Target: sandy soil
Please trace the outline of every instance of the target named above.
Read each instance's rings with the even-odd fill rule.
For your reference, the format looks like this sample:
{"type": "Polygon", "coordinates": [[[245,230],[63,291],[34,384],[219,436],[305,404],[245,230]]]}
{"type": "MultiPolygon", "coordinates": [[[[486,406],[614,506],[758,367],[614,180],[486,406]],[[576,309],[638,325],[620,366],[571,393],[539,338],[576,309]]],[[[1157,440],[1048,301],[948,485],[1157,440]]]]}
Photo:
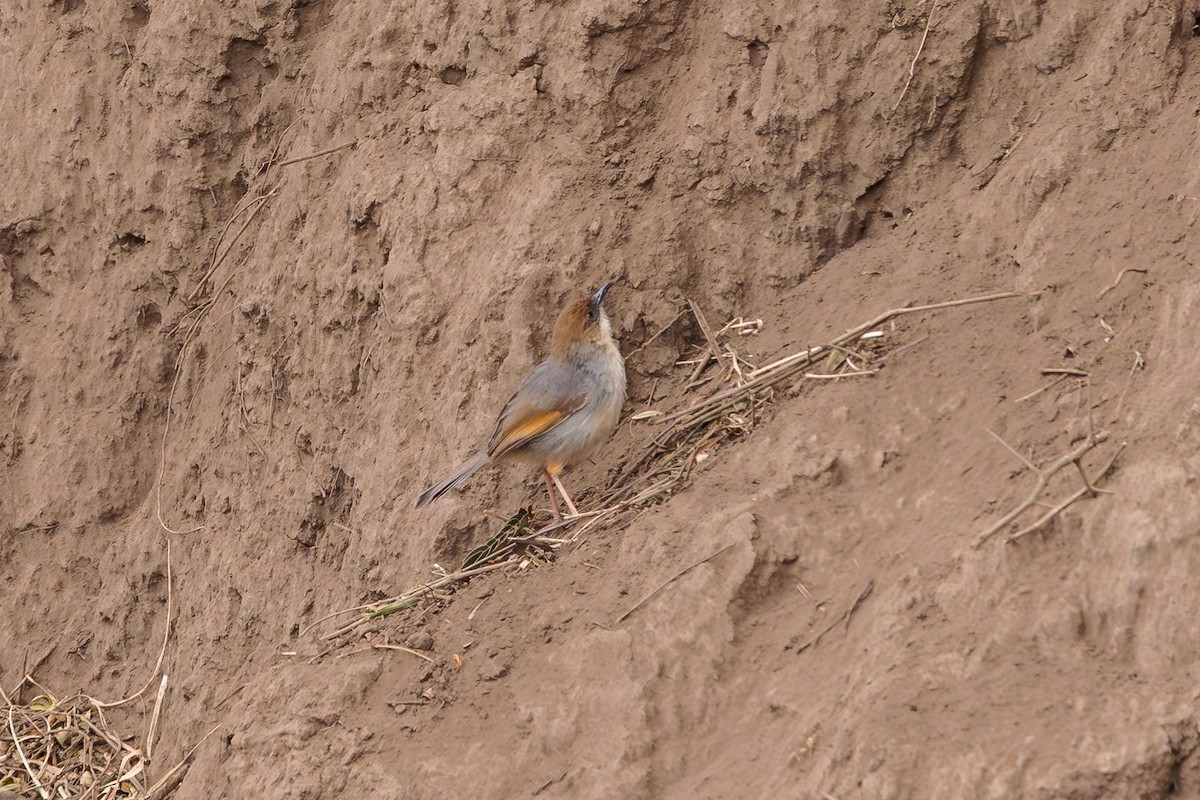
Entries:
{"type": "MultiPolygon", "coordinates": [[[[525,2],[15,0],[0,8],[0,514],[0,686],[31,674],[58,690],[121,698],[154,679],[170,598],[173,618],[161,671],[170,677],[151,774],[162,774],[214,727],[174,798],[511,797],[632,798],[1200,798],[1200,419],[1195,228],[1200,212],[1200,9],[1181,0],[739,3],[627,0],[525,2]],[[592,529],[550,563],[479,577],[440,601],[382,619],[371,632],[428,654],[366,650],[359,635],[326,642],[323,615],[400,592],[487,539],[519,505],[545,501],[535,477],[518,468],[494,470],[418,513],[415,494],[480,443],[500,403],[541,355],[557,306],[605,280],[630,376],[627,411],[675,410],[723,387],[719,380],[684,391],[702,334],[688,313],[643,347],[693,299],[718,326],[737,315],[764,320],[762,333],[737,339],[747,361],[760,364],[837,335],[889,308],[1017,289],[1027,297],[903,317],[884,331],[889,354],[874,377],[799,382],[776,394],[745,433],[712,449],[671,497],[592,529]],[[1093,426],[1108,438],[1082,461],[1093,474],[1125,444],[1104,486],[1016,544],[976,539],[1031,489],[1035,476],[988,431],[1040,466],[1079,446],[1093,426]],[[619,622],[637,601],[688,566],[721,550],[619,622]],[[1087,372],[1056,380],[1045,368],[1087,372]]],[[[586,507],[660,429],[652,420],[626,423],[597,459],[568,475],[586,507]]],[[[1042,499],[1052,504],[1081,486],[1073,468],[1056,474],[1042,499]]],[[[140,737],[154,692],[114,716],[140,737]]]]}

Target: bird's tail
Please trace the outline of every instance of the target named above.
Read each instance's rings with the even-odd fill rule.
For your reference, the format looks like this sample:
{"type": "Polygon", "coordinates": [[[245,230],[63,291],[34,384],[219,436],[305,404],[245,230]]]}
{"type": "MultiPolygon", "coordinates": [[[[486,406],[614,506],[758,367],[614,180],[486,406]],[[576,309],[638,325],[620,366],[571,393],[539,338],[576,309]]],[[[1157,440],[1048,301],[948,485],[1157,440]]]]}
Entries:
{"type": "Polygon", "coordinates": [[[464,481],[487,463],[489,455],[485,452],[481,452],[468,461],[461,465],[451,473],[424,491],[417,500],[415,507],[419,508],[438,498],[464,481]]]}

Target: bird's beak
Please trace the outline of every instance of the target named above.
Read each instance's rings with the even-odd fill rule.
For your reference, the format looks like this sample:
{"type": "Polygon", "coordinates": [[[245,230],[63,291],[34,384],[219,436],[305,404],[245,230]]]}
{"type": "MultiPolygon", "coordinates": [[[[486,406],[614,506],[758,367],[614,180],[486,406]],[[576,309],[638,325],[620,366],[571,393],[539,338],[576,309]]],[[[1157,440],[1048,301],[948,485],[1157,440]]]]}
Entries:
{"type": "Polygon", "coordinates": [[[611,281],[600,287],[592,297],[590,301],[590,306],[593,311],[597,313],[601,310],[604,298],[612,285],[611,281]]]}

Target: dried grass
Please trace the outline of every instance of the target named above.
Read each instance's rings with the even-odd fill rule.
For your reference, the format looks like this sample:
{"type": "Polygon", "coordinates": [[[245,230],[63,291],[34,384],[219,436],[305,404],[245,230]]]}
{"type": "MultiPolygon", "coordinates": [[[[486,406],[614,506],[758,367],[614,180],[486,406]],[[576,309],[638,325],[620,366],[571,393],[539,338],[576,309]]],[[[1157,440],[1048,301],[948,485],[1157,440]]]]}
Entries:
{"type": "Polygon", "coordinates": [[[147,776],[149,736],[145,750],[129,744],[130,737],[124,737],[115,731],[104,713],[103,704],[83,694],[61,699],[27,675],[11,695],[0,690],[0,796],[40,797],[44,800],[163,800],[177,788],[190,765],[195,749],[151,786],[147,776]],[[27,692],[36,694],[26,701],[19,698],[27,692]]]}

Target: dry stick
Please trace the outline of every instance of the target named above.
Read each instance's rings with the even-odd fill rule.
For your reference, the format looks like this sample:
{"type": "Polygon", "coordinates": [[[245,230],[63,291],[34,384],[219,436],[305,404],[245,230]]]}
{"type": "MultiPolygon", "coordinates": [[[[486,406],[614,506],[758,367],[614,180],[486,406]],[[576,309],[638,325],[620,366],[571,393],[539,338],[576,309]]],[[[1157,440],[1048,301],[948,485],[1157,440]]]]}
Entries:
{"type": "Polygon", "coordinates": [[[1076,462],[1088,452],[1107,439],[1107,433],[1101,432],[1097,434],[1089,434],[1082,445],[1062,456],[1043,470],[1038,470],[1038,478],[1033,489],[1027,499],[984,532],[974,544],[976,550],[987,542],[990,538],[1005,527],[1036,502],[1040,494],[1046,487],[1051,477],[1064,467],[1076,462]]]}
{"type": "Polygon", "coordinates": [[[899,355],[908,350],[918,346],[929,339],[929,335],[924,335],[914,341],[907,343],[888,352],[875,359],[875,363],[882,363],[899,355]]]}
{"type": "Polygon", "coordinates": [[[1146,274],[1150,270],[1139,268],[1127,268],[1121,270],[1113,284],[1101,291],[1096,299],[1101,299],[1109,292],[1117,287],[1126,273],[1132,272],[1146,274]]]}
{"type": "Polygon", "coordinates": [[[256,177],[262,175],[276,164],[284,139],[290,131],[299,121],[298,117],[290,123],[278,136],[270,154],[265,161],[259,163],[255,172],[256,177]]]}
{"type": "Polygon", "coordinates": [[[188,300],[193,300],[203,288],[214,273],[221,265],[262,208],[279,192],[277,187],[265,194],[258,196],[240,211],[236,210],[230,221],[236,218],[236,216],[252,208],[253,209],[242,226],[232,238],[222,253],[215,258],[206,273],[187,297],[188,300]]]}
{"type": "Polygon", "coordinates": [[[740,543],[735,541],[730,543],[709,555],[685,568],[664,582],[640,600],[636,604],[617,619],[616,624],[623,622],[658,594],[669,585],[692,570],[700,566],[740,543]]]}
{"type": "Polygon", "coordinates": [[[643,342],[628,355],[634,355],[649,347],[650,343],[654,342],[654,339],[658,338],[672,328],[670,327],[678,322],[680,317],[683,317],[684,312],[682,311],[672,317],[670,322],[660,328],[654,335],[643,342]]]}
{"type": "Polygon", "coordinates": [[[428,662],[433,663],[434,659],[414,649],[399,645],[389,644],[371,644],[372,648],[378,650],[393,650],[405,652],[423,659],[428,662]]]}
{"type": "Polygon", "coordinates": [[[1083,370],[1072,368],[1043,368],[1040,374],[1047,375],[1052,375],[1071,376],[1083,378],[1091,378],[1090,373],[1083,370]]]}
{"type": "Polygon", "coordinates": [[[845,631],[848,632],[851,617],[858,609],[864,601],[872,595],[875,587],[875,582],[872,578],[858,596],[844,615],[845,631]]]}
{"type": "Polygon", "coordinates": [[[195,294],[204,284],[206,279],[211,276],[212,264],[216,262],[221,246],[234,222],[253,205],[261,199],[256,196],[243,204],[241,200],[233,212],[226,221],[213,247],[213,251],[210,260],[210,268],[206,273],[205,280],[201,280],[188,297],[189,301],[195,294]]]}
{"type": "Polygon", "coordinates": [[[1032,471],[1037,472],[1037,467],[1028,459],[1020,453],[997,434],[989,428],[987,432],[1032,471]]]}
{"type": "Polygon", "coordinates": [[[361,653],[369,652],[372,649],[368,646],[340,653],[334,657],[334,661],[339,661],[344,658],[361,653]]]}
{"type": "Polygon", "coordinates": [[[44,531],[56,529],[60,523],[54,522],[49,524],[40,526],[32,526],[20,529],[15,533],[28,533],[40,531],[44,531]]]}
{"type": "Polygon", "coordinates": [[[1122,442],[1112,456],[1095,477],[1092,481],[1088,481],[1084,474],[1085,486],[1051,509],[1031,525],[1009,536],[1005,541],[1012,543],[1038,530],[1067,508],[1086,495],[1103,490],[1096,489],[1092,483],[1103,479],[1110,472],[1118,457],[1127,444],[1122,442]]]}
{"type": "MultiPolygon", "coordinates": [[[[681,411],[662,418],[659,422],[665,423],[722,408],[724,402],[730,398],[748,394],[751,390],[760,386],[777,383],[791,376],[793,368],[802,368],[830,349],[856,339],[866,332],[896,317],[910,314],[1012,298],[1036,295],[1036,292],[1004,292],[995,294],[918,306],[894,308],[837,337],[827,344],[816,346],[784,358],[748,373],[750,380],[742,386],[724,390],[681,411]]],[[[695,424],[699,420],[693,419],[688,424],[695,424]]]]}
{"type": "Polygon", "coordinates": [[[306,626],[301,629],[299,635],[303,637],[316,626],[331,619],[348,614],[368,610],[376,606],[378,603],[370,603],[329,613],[306,626]]]}
{"type": "Polygon", "coordinates": [[[567,543],[576,543],[586,531],[606,517],[628,508],[637,502],[641,502],[644,498],[639,496],[626,501],[606,509],[583,524],[570,538],[567,543]]]}
{"type": "MultiPolygon", "coordinates": [[[[1088,423],[1088,434],[1090,438],[1095,438],[1097,431],[1094,415],[1094,407],[1092,401],[1092,395],[1090,379],[1085,379],[1080,382],[1080,388],[1085,391],[1080,391],[1080,399],[1086,399],[1086,403],[1088,423]]],[[[1080,461],[1077,458],[1075,464],[1083,479],[1084,484],[1090,489],[1093,488],[1089,482],[1080,461]]]]}
{"type": "Polygon", "coordinates": [[[797,363],[811,361],[831,348],[827,345],[819,345],[777,360],[751,371],[749,376],[752,381],[759,377],[766,377],[782,369],[793,366],[797,363]]]}
{"type": "Polygon", "coordinates": [[[1130,388],[1134,374],[1139,367],[1144,368],[1145,362],[1141,353],[1135,349],[1134,352],[1135,357],[1129,372],[1124,386],[1118,400],[1114,414],[1114,419],[1120,421],[1120,414],[1126,394],[1130,388]]]}
{"type": "Polygon", "coordinates": [[[199,327],[194,325],[187,333],[176,364],[171,388],[169,392],[163,433],[160,444],[160,458],[159,471],[156,483],[156,517],[163,530],[169,534],[183,535],[203,530],[205,526],[199,525],[187,530],[177,530],[171,527],[165,522],[162,511],[162,491],[167,459],[167,446],[172,419],[174,399],[182,373],[182,364],[186,356],[186,352],[199,327]]]}
{"type": "Polygon", "coordinates": [[[904,87],[892,110],[893,114],[895,112],[905,96],[910,86],[915,74],[915,66],[923,50],[932,22],[933,12],[937,4],[937,0],[933,0],[927,17],[927,21],[923,35],[918,49],[910,65],[909,75],[904,87]]]}
{"type": "Polygon", "coordinates": [[[840,618],[834,620],[811,640],[796,650],[797,655],[817,645],[822,638],[840,624],[845,623],[847,633],[851,616],[861,605],[864,601],[872,595],[875,587],[875,582],[872,578],[861,591],[855,600],[840,618]]]}
{"type": "Polygon", "coordinates": [[[29,762],[22,747],[13,721],[14,707],[10,705],[8,713],[8,726],[13,738],[13,742],[21,761],[24,765],[27,773],[41,796],[45,800],[50,800],[51,796],[49,792],[44,788],[29,762]]]}
{"type": "MultiPolygon", "coordinates": [[[[370,611],[370,612],[323,637],[326,640],[331,640],[351,631],[372,619],[382,615],[380,612],[398,604],[419,599],[423,594],[470,577],[499,569],[513,564],[515,559],[509,559],[502,562],[453,573],[409,590],[403,594],[382,602],[368,606],[350,610],[370,611]]],[[[332,615],[326,619],[347,612],[343,611],[332,615]]]]}
{"type": "Polygon", "coordinates": [[[804,377],[809,379],[826,380],[836,380],[844,378],[863,376],[868,376],[878,374],[880,370],[875,369],[873,370],[857,370],[852,372],[831,374],[808,373],[804,373],[804,377]]]}
{"type": "MultiPolygon", "coordinates": [[[[714,409],[718,410],[725,407],[723,401],[747,394],[753,389],[778,382],[786,376],[786,367],[766,374],[762,374],[766,368],[761,368],[751,373],[752,378],[746,384],[721,391],[685,409],[662,418],[660,422],[671,422],[693,414],[706,413],[714,409]]],[[[812,358],[824,351],[819,347],[795,355],[809,357],[801,363],[805,366],[812,363],[812,358]]],[[[702,420],[698,418],[688,421],[693,424],[702,420]]],[[[787,367],[796,366],[794,362],[787,365],[787,367]]]]}
{"type": "Polygon", "coordinates": [[[1067,375],[1060,375],[1055,380],[1013,401],[1016,403],[1031,399],[1036,396],[1052,388],[1060,383],[1061,381],[1066,379],[1067,375]]]}
{"type": "Polygon", "coordinates": [[[145,739],[145,757],[148,762],[152,759],[153,746],[157,727],[160,717],[163,702],[168,683],[168,676],[163,673],[160,683],[154,706],[145,739]]]}
{"type": "Polygon", "coordinates": [[[155,784],[147,793],[144,800],[164,800],[182,781],[189,769],[195,754],[200,745],[222,726],[216,725],[186,754],[184,758],[155,784]]]}
{"type": "Polygon", "coordinates": [[[160,462],[156,485],[156,517],[163,530],[169,534],[183,535],[203,530],[204,526],[200,525],[188,530],[177,530],[170,527],[164,520],[162,510],[162,491],[167,459],[167,446],[173,412],[174,397],[182,374],[182,366],[188,348],[198,329],[199,319],[187,333],[176,362],[172,384],[168,397],[164,427],[160,445],[160,462]]]}
{"type": "Polygon", "coordinates": [[[346,143],[323,150],[304,156],[292,158],[275,165],[279,168],[328,155],[356,145],[358,140],[354,140],[346,143]]]}
{"type": "Polygon", "coordinates": [[[708,349],[699,359],[689,382],[693,384],[711,360],[719,360],[721,349],[705,316],[697,304],[691,299],[687,298],[690,309],[707,342],[708,349]]]}

